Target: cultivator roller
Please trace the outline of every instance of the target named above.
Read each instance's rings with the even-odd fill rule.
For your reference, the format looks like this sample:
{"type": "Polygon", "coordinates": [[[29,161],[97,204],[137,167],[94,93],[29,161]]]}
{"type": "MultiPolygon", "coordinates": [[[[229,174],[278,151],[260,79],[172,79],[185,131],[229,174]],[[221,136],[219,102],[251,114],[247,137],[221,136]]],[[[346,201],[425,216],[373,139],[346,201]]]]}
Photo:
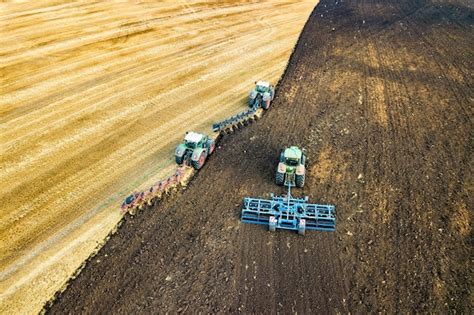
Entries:
{"type": "Polygon", "coordinates": [[[214,123],[212,126],[212,130],[215,132],[219,131],[223,131],[231,129],[238,127],[249,121],[257,118],[258,116],[258,112],[259,110],[255,108],[252,108],[245,111],[235,115],[220,122],[214,123]]]}
{"type": "Polygon", "coordinates": [[[336,220],[335,213],[335,205],[329,205],[312,204],[308,203],[308,197],[300,198],[295,198],[291,196],[291,187],[288,187],[288,196],[275,196],[271,193],[271,200],[245,197],[244,200],[241,221],[245,223],[249,223],[267,225],[270,231],[274,231],[278,229],[296,230],[300,234],[304,235],[305,230],[335,231],[336,220]]]}

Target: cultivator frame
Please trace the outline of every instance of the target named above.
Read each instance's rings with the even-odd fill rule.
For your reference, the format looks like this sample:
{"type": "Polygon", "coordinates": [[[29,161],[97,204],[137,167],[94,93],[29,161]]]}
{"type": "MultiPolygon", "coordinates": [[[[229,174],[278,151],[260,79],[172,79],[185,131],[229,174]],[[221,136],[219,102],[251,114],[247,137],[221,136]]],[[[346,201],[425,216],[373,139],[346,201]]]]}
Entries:
{"type": "Polygon", "coordinates": [[[335,231],[336,220],[335,213],[335,205],[330,205],[312,204],[308,203],[308,197],[300,198],[291,197],[291,186],[288,186],[288,196],[276,196],[271,193],[271,199],[265,199],[246,197],[244,199],[241,217],[241,221],[245,223],[259,224],[268,226],[270,231],[274,231],[277,229],[297,230],[299,234],[304,235],[306,230],[331,231],[335,231]]]}

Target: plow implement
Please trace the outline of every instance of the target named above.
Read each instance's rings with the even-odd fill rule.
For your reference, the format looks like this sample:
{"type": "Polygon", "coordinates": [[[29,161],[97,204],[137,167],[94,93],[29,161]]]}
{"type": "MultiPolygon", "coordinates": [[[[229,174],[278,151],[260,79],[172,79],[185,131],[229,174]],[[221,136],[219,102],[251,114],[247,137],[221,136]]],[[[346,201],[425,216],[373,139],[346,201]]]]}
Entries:
{"type": "Polygon", "coordinates": [[[256,119],[260,118],[264,110],[268,110],[270,104],[273,100],[275,95],[275,87],[266,81],[257,81],[255,84],[255,88],[251,90],[249,97],[249,109],[224,120],[213,124],[212,127],[213,132],[231,132],[235,129],[237,129],[256,119]]]}
{"type": "Polygon", "coordinates": [[[225,132],[229,131],[230,132],[241,127],[250,122],[259,118],[262,114],[262,109],[252,108],[247,110],[230,117],[222,121],[213,124],[211,129],[215,132],[223,131],[225,132]]]}
{"type": "Polygon", "coordinates": [[[256,224],[267,225],[270,231],[274,231],[277,229],[297,230],[299,234],[304,235],[306,230],[331,231],[335,231],[336,220],[335,213],[335,205],[329,205],[312,204],[308,203],[308,197],[300,198],[291,197],[291,187],[288,186],[288,196],[275,196],[271,193],[271,199],[263,199],[246,197],[244,199],[241,217],[241,222],[256,224]]]}
{"type": "Polygon", "coordinates": [[[136,214],[137,210],[143,209],[143,207],[152,205],[155,200],[161,198],[162,194],[179,185],[182,181],[186,179],[186,171],[185,167],[178,167],[174,174],[165,180],[161,180],[157,182],[148,189],[144,191],[135,192],[128,196],[123,202],[121,206],[122,214],[127,212],[132,215],[136,214]]]}

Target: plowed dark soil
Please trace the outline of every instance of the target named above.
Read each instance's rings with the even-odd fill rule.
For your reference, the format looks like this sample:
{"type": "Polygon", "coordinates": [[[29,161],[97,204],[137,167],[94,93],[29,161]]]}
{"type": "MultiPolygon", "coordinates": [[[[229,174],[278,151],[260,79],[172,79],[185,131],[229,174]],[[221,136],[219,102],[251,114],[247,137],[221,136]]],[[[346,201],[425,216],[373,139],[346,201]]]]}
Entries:
{"type": "Polygon", "coordinates": [[[301,36],[286,73],[279,86],[273,108],[257,123],[223,140],[221,147],[187,189],[126,221],[48,311],[52,313],[75,312],[95,313],[176,312],[216,312],[221,311],[322,313],[345,312],[444,312],[454,310],[468,313],[472,306],[472,200],[468,197],[472,190],[473,104],[474,42],[472,1],[322,0],[311,16],[301,36]],[[239,220],[241,201],[244,196],[265,196],[268,192],[283,193],[283,189],[273,184],[279,149],[292,143],[305,147],[310,157],[306,187],[294,194],[306,194],[313,202],[334,203],[337,207],[338,224],[336,233],[309,232],[303,237],[287,231],[268,232],[261,226],[240,224],[239,220]]]}

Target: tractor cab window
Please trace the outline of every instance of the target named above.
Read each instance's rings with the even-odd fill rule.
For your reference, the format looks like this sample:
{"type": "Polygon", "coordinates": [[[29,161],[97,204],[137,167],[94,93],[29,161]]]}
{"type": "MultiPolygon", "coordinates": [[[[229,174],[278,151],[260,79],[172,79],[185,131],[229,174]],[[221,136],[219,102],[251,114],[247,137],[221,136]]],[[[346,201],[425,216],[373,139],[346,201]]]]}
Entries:
{"type": "Polygon", "coordinates": [[[262,93],[265,92],[266,92],[266,87],[261,85],[257,85],[256,87],[257,91],[262,93]]]}
{"type": "Polygon", "coordinates": [[[197,143],[188,141],[185,143],[188,148],[192,148],[192,149],[196,148],[196,144],[197,143]]]}
{"type": "Polygon", "coordinates": [[[298,164],[298,160],[294,159],[291,159],[287,158],[286,160],[286,164],[289,166],[297,166],[298,164]]]}

